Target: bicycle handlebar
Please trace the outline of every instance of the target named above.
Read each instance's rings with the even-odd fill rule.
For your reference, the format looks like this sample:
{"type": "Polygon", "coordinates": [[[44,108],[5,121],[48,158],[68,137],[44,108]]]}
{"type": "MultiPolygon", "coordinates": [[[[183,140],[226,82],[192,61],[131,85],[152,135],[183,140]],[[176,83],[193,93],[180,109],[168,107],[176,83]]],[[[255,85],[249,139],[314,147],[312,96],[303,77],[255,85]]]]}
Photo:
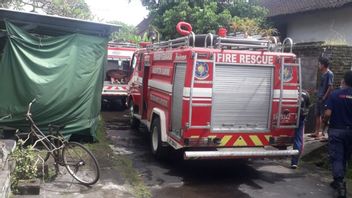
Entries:
{"type": "Polygon", "coordinates": [[[31,108],[32,104],[36,102],[36,98],[35,98],[29,103],[28,108],[26,115],[28,117],[32,116],[31,115],[31,108]]]}
{"type": "Polygon", "coordinates": [[[7,119],[11,119],[12,117],[12,115],[10,114],[3,117],[0,117],[0,121],[3,120],[7,119]]]}

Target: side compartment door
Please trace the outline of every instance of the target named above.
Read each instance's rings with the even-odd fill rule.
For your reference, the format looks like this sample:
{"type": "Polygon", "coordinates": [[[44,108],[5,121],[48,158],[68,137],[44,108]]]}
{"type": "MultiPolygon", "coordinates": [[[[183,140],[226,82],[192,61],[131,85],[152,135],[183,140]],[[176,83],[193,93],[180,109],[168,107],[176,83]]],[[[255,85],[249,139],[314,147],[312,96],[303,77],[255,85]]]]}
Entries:
{"type": "Polygon", "coordinates": [[[182,127],[183,101],[183,93],[184,85],[186,70],[186,63],[179,63],[175,64],[175,69],[173,86],[172,101],[172,121],[171,123],[172,127],[172,131],[176,134],[180,134],[180,131],[182,127]]]}

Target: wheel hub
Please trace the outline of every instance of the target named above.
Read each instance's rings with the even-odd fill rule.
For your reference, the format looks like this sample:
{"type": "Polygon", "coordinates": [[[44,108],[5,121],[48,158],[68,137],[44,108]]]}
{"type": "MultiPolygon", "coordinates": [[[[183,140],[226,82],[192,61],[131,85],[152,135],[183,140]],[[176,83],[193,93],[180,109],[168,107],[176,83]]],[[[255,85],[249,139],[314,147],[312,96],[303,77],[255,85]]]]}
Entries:
{"type": "Polygon", "coordinates": [[[134,113],[133,103],[130,107],[130,123],[134,122],[133,121],[134,113]]]}
{"type": "Polygon", "coordinates": [[[153,151],[156,151],[158,147],[158,131],[157,127],[154,127],[152,133],[152,143],[153,151]]]}

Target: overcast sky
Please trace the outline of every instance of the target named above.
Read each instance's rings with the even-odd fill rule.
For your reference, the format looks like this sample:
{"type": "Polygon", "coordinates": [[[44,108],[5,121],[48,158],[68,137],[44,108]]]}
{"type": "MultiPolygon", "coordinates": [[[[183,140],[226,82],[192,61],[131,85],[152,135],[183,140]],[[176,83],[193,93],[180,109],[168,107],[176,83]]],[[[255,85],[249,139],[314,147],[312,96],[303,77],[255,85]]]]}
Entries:
{"type": "Polygon", "coordinates": [[[148,11],[142,6],[140,0],[132,0],[131,3],[128,3],[128,0],[85,0],[86,2],[90,7],[90,8],[94,15],[101,19],[105,22],[115,20],[123,22],[132,25],[136,25],[144,19],[148,15],[148,11]]]}

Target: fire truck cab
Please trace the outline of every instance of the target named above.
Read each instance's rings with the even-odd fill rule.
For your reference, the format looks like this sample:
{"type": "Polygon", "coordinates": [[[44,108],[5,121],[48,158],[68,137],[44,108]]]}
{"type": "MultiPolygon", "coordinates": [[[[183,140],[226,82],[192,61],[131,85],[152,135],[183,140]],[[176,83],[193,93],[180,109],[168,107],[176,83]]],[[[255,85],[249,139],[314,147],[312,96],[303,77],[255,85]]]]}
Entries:
{"type": "Polygon", "coordinates": [[[124,108],[126,100],[127,94],[127,85],[129,78],[130,73],[131,75],[131,70],[130,64],[133,53],[137,50],[137,45],[129,43],[120,43],[108,42],[108,50],[107,63],[104,69],[104,84],[102,92],[102,100],[103,104],[108,103],[116,102],[118,99],[124,108]]]}
{"type": "Polygon", "coordinates": [[[293,41],[289,38],[284,40],[282,44],[278,43],[276,39],[258,39],[231,37],[222,37],[211,34],[203,35],[191,35],[168,41],[153,44],[135,52],[132,62],[134,69],[129,82],[128,101],[131,116],[130,120],[132,127],[136,127],[141,123],[147,126],[150,133],[151,151],[158,158],[166,157],[169,147],[184,150],[184,159],[265,158],[298,155],[298,150],[289,149],[293,142],[294,130],[298,125],[299,115],[301,104],[301,71],[300,60],[292,53],[293,41]]]}

